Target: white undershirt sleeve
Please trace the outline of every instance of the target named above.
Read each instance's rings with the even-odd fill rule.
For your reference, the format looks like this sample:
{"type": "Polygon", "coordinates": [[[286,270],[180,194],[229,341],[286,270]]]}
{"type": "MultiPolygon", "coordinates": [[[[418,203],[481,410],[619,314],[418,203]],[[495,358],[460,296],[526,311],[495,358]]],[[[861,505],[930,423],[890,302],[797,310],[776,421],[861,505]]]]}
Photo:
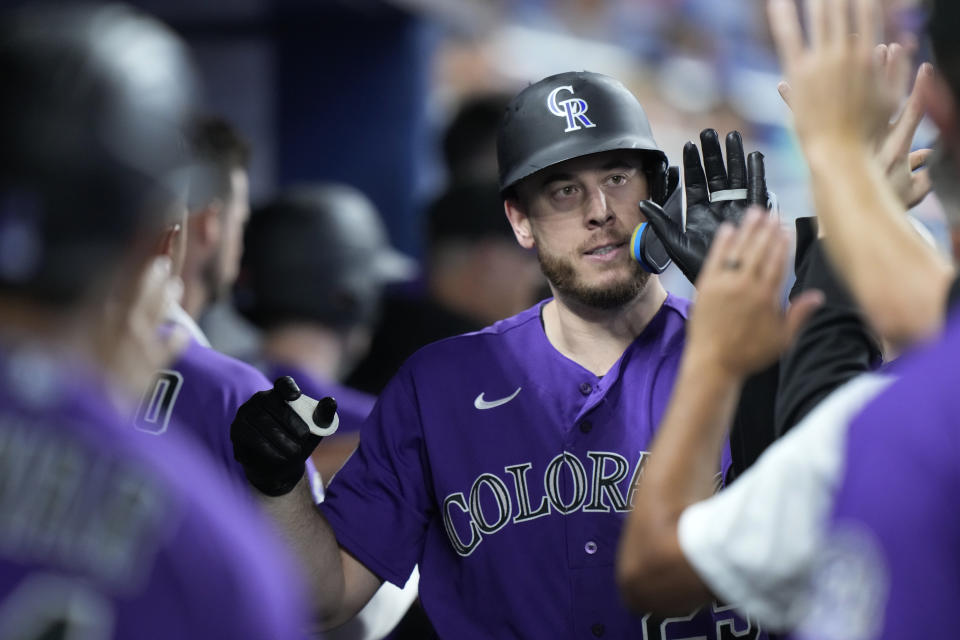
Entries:
{"type": "Polygon", "coordinates": [[[690,506],[681,515],[678,527],[679,543],[687,559],[704,582],[718,598],[739,608],[771,630],[784,630],[793,627],[802,615],[808,592],[809,571],[818,553],[822,533],[838,479],[848,424],[861,408],[889,384],[892,378],[875,374],[864,374],[843,385],[826,398],[785,436],[770,447],[753,466],[730,486],[713,497],[690,506]]]}

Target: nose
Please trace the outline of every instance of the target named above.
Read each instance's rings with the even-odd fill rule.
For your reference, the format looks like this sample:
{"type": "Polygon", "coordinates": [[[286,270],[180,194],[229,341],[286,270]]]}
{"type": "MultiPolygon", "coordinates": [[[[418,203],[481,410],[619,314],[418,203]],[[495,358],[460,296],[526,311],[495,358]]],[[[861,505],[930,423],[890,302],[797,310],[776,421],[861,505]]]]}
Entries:
{"type": "Polygon", "coordinates": [[[612,208],[610,207],[604,191],[600,188],[595,187],[589,190],[586,202],[586,225],[592,229],[602,227],[610,223],[615,217],[612,208]]]}

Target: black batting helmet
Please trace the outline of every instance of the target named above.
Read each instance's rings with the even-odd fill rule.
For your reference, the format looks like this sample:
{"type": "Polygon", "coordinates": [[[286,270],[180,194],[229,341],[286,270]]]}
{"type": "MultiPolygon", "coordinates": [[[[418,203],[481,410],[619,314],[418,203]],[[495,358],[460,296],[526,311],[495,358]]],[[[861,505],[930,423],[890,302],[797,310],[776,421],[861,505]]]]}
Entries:
{"type": "Polygon", "coordinates": [[[126,6],[45,6],[21,8],[0,18],[0,72],[5,96],[0,107],[0,290],[58,303],[76,300],[118,256],[144,224],[168,222],[178,190],[177,177],[186,160],[181,133],[194,101],[196,83],[184,44],[169,30],[151,18],[126,6]]]}
{"type": "Polygon", "coordinates": [[[644,167],[650,186],[651,199],[662,204],[667,196],[667,157],[655,142],[647,116],[634,95],[619,81],[601,74],[583,71],[564,73],[548,77],[524,89],[508,105],[497,136],[500,190],[504,194],[519,181],[546,167],[581,156],[612,150],[636,150],[645,153],[647,157],[644,167]]]}
{"type": "Polygon", "coordinates": [[[285,322],[311,320],[337,329],[375,321],[383,286],[389,282],[407,280],[415,275],[416,263],[390,246],[385,228],[372,202],[358,190],[338,183],[293,187],[269,205],[254,211],[246,230],[242,266],[235,293],[236,307],[254,324],[265,329],[285,322]]]}

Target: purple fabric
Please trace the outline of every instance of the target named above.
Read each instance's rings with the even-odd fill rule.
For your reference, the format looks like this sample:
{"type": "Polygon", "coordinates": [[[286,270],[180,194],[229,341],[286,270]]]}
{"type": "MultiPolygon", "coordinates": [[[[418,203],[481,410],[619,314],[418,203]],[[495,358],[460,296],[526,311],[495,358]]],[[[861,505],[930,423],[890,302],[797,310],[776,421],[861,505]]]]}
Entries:
{"type": "Polygon", "coordinates": [[[249,488],[241,466],[234,459],[230,433],[230,427],[239,406],[258,391],[271,388],[272,384],[254,367],[191,340],[187,347],[170,369],[158,372],[141,402],[134,420],[135,427],[142,432],[155,435],[162,435],[169,432],[185,432],[198,440],[204,450],[210,454],[219,472],[224,472],[240,487],[249,488]]]}
{"type": "Polygon", "coordinates": [[[31,624],[43,630],[61,622],[78,637],[159,638],[301,638],[306,620],[301,582],[274,533],[260,515],[222,477],[212,472],[207,458],[172,430],[167,437],[147,440],[113,412],[95,372],[34,352],[14,349],[0,354],[0,637],[16,637],[31,624]]]}
{"type": "Polygon", "coordinates": [[[960,598],[960,514],[954,504],[960,489],[960,367],[960,317],[954,317],[942,339],[896,367],[900,379],[866,408],[851,425],[841,487],[836,498],[827,559],[817,575],[815,609],[805,633],[808,638],[931,638],[952,636],[956,629],[955,610],[960,598]]]}
{"type": "Polygon", "coordinates": [[[554,350],[542,328],[539,305],[489,328],[429,345],[412,356],[384,391],[361,434],[360,447],[332,482],[322,507],[343,546],[380,577],[402,586],[416,562],[421,570],[420,598],[441,638],[512,638],[657,637],[718,636],[724,626],[746,632],[746,623],[733,621],[731,611],[701,612],[689,620],[661,621],[628,613],[621,603],[614,579],[616,544],[632,500],[630,489],[670,397],[684,342],[684,329],[689,303],[670,296],[655,318],[602,379],[554,350]]]}
{"type": "Polygon", "coordinates": [[[331,396],[337,400],[337,410],[340,421],[337,434],[358,432],[363,423],[372,411],[376,398],[368,394],[334,382],[316,377],[292,365],[274,362],[269,362],[264,365],[263,369],[267,377],[272,381],[283,376],[290,376],[295,380],[303,393],[315,399],[331,396]]]}

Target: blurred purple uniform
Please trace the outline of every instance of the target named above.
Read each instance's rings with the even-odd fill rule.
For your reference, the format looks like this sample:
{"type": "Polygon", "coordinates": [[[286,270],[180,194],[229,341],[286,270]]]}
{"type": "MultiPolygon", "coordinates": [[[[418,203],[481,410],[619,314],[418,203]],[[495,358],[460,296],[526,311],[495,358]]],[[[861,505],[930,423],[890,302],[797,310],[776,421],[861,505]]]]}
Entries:
{"type": "Polygon", "coordinates": [[[401,586],[419,562],[421,602],[441,638],[665,638],[755,636],[755,632],[721,606],[683,618],[663,620],[633,615],[622,606],[613,575],[617,540],[633,499],[632,484],[641,469],[672,390],[683,345],[688,302],[669,296],[663,307],[608,374],[600,378],[563,356],[550,344],[543,329],[539,305],[481,331],[440,341],[420,350],[406,362],[382,394],[362,433],[359,449],[333,479],[322,507],[341,545],[378,576],[401,586]]]}
{"type": "Polygon", "coordinates": [[[374,396],[331,381],[321,379],[291,365],[272,362],[266,362],[262,369],[271,381],[283,376],[291,376],[296,382],[303,393],[315,399],[331,396],[337,400],[337,412],[340,420],[337,434],[354,433],[359,431],[361,426],[371,412],[376,400],[374,396]]]}
{"type": "Polygon", "coordinates": [[[239,406],[257,392],[273,386],[255,367],[200,344],[196,339],[191,339],[183,353],[170,368],[157,372],[138,409],[134,423],[138,430],[156,435],[161,435],[175,429],[185,430],[198,439],[203,448],[211,454],[217,467],[227,473],[231,479],[246,490],[248,485],[243,469],[234,458],[230,434],[230,427],[239,406]]]}
{"type": "Polygon", "coordinates": [[[960,600],[960,512],[955,504],[960,491],[960,394],[960,315],[955,314],[943,338],[925,351],[912,356],[897,369],[901,378],[865,409],[850,427],[842,486],[837,495],[828,556],[817,576],[815,607],[803,634],[812,638],[953,638],[957,632],[956,608],[960,600]]]}
{"type": "Polygon", "coordinates": [[[298,577],[269,528],[223,479],[211,472],[199,453],[175,435],[148,443],[113,412],[95,372],[29,351],[0,352],[0,638],[78,637],[89,638],[288,638],[302,636],[306,621],[298,577]]]}

